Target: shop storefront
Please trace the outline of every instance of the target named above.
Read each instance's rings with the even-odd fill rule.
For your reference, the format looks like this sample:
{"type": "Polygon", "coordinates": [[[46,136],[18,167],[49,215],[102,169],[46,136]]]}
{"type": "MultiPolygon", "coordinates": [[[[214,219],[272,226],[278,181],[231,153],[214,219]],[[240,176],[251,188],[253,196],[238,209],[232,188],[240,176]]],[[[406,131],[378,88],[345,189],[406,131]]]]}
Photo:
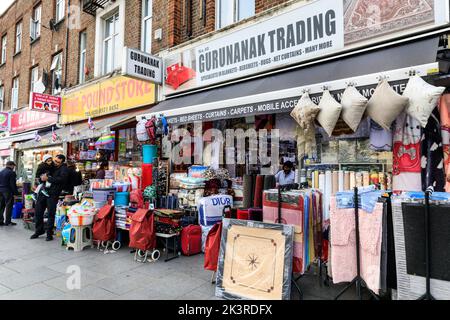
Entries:
{"type": "MultiPolygon", "coordinates": [[[[27,110],[21,110],[21,111],[11,114],[11,120],[8,140],[11,146],[12,157],[17,164],[17,174],[19,179],[28,182],[32,181],[34,172],[36,169],[43,156],[47,152],[45,148],[39,148],[33,144],[39,137],[47,132],[56,125],[58,118],[58,114],[49,114],[42,112],[27,110]],[[25,155],[21,146],[28,141],[32,144],[32,150],[25,155]]],[[[60,143],[58,146],[62,150],[62,146],[60,143]]]]}
{"type": "MultiPolygon", "coordinates": [[[[422,236],[423,219],[408,220],[410,211],[405,204],[429,205],[424,192],[431,185],[439,192],[431,200],[442,224],[434,222],[435,249],[446,252],[450,249],[441,228],[450,224],[443,214],[449,210],[450,194],[443,192],[448,171],[449,122],[448,65],[440,64],[441,56],[450,51],[448,41],[449,7],[445,1],[435,0],[418,8],[410,2],[393,17],[386,14],[376,29],[367,27],[373,17],[361,16],[364,7],[360,1],[319,1],[296,4],[265,20],[173,50],[163,58],[167,72],[163,89],[165,100],[145,112],[141,109],[155,102],[155,85],[120,76],[68,92],[64,97],[61,117],[64,127],[42,137],[42,141],[65,144],[65,152],[89,181],[88,185],[58,207],[57,229],[69,247],[81,250],[92,243],[70,243],[73,229],[90,228],[97,213],[96,223],[104,228],[94,236],[99,248],[116,250],[123,242],[135,250],[135,262],[158,261],[160,247],[166,252],[166,262],[179,256],[205,253],[204,269],[216,272],[216,296],[227,299],[290,299],[292,290],[299,289],[300,276],[317,266],[319,281],[338,283],[364,279],[365,286],[375,298],[383,297],[405,299],[420,296],[425,286],[422,253],[415,249],[425,242],[422,236]],[[96,180],[99,163],[108,161],[108,167],[101,178],[96,180]],[[289,163],[294,164],[294,171],[283,172],[289,163]],[[356,15],[364,21],[356,24],[356,15]],[[422,238],[410,239],[420,233],[422,238]]],[[[434,283],[434,294],[443,299],[450,297],[450,280],[443,267],[435,277],[442,282],[434,283]]]]}
{"type": "MultiPolygon", "coordinates": [[[[156,87],[153,83],[123,76],[116,76],[66,93],[63,97],[63,103],[61,121],[66,127],[73,128],[69,132],[68,158],[74,160],[77,164],[77,168],[84,173],[85,178],[95,178],[96,172],[102,163],[107,163],[110,167],[124,161],[128,166],[133,159],[131,154],[135,148],[132,132],[114,129],[117,125],[136,120],[135,116],[154,104],[156,100],[156,87]],[[83,136],[83,132],[89,132],[91,136],[83,136]]],[[[134,157],[134,160],[141,160],[134,157]]]]}
{"type": "MultiPolygon", "coordinates": [[[[360,211],[380,217],[387,211],[390,194],[401,194],[401,201],[414,198],[409,192],[423,192],[430,185],[440,192],[445,190],[445,175],[450,173],[442,165],[446,156],[437,137],[429,132],[438,132],[446,123],[439,121],[439,110],[446,100],[448,65],[439,63],[448,50],[448,5],[443,1],[434,1],[434,6],[410,13],[422,18],[420,25],[408,16],[397,15],[397,27],[392,28],[392,22],[385,16],[378,30],[364,28],[364,23],[352,26],[352,17],[361,9],[357,1],[349,3],[317,1],[303,7],[286,9],[284,13],[224,35],[217,35],[169,52],[163,57],[167,70],[163,92],[165,99],[148,113],[137,117],[138,124],[156,124],[157,130],[148,134],[147,148],[156,147],[158,152],[143,151],[143,158],[154,157],[153,166],[169,168],[169,174],[153,177],[157,190],[161,183],[168,186],[166,193],[158,193],[158,207],[173,209],[173,197],[177,208],[198,210],[198,222],[202,226],[203,246],[214,224],[222,219],[223,212],[214,207],[214,203],[229,203],[238,219],[272,223],[283,220],[295,225],[293,273],[303,273],[314,263],[331,266],[327,272],[336,282],[351,281],[352,277],[342,277],[346,269],[345,262],[354,252],[340,252],[340,244],[330,241],[329,233],[351,232],[352,225],[342,217],[345,208],[352,208],[353,190],[364,190],[377,200],[386,195],[387,202],[364,208],[360,211]],[[295,188],[279,193],[274,188],[278,179],[276,175],[288,161],[295,164],[295,188]],[[243,140],[235,135],[238,130],[244,133],[243,140]],[[167,123],[167,129],[160,127],[157,122],[167,123]]],[[[238,292],[237,296],[263,297],[253,291],[252,295],[241,287],[261,285],[260,279],[243,280],[239,289],[225,278],[232,261],[219,260],[218,287],[223,290],[221,297],[229,297],[238,292]]],[[[363,267],[364,273],[376,270],[376,279],[367,280],[369,289],[381,296],[398,285],[394,282],[386,285],[386,271],[380,271],[380,264],[363,267]]],[[[366,234],[377,235],[392,229],[392,220],[365,229],[366,234]]],[[[380,259],[392,259],[391,251],[380,259]]],[[[253,222],[237,225],[252,228],[253,222]]],[[[257,246],[262,254],[264,245],[260,242],[257,246]]],[[[228,254],[220,258],[230,259],[228,254]]],[[[238,255],[234,259],[245,259],[238,255]]]]}

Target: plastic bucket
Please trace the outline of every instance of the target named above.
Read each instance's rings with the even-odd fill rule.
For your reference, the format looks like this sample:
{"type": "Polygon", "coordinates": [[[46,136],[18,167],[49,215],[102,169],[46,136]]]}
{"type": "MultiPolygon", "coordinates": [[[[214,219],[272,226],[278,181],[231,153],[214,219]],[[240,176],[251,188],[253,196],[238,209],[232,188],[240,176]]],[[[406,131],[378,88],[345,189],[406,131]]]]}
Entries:
{"type": "Polygon", "coordinates": [[[129,206],[130,198],[130,193],[128,192],[116,192],[115,195],[114,205],[117,206],[123,206],[127,207],[129,206]]]}
{"type": "Polygon", "coordinates": [[[13,205],[12,219],[20,219],[22,215],[23,204],[22,202],[18,202],[13,205]]]}
{"type": "Polygon", "coordinates": [[[92,225],[94,218],[95,215],[91,214],[86,214],[82,215],[69,215],[69,220],[71,225],[74,226],[83,226],[92,225]]]}
{"type": "Polygon", "coordinates": [[[143,145],[142,149],[143,155],[143,163],[146,164],[153,164],[153,159],[156,158],[157,158],[157,146],[155,145],[143,145]]]}

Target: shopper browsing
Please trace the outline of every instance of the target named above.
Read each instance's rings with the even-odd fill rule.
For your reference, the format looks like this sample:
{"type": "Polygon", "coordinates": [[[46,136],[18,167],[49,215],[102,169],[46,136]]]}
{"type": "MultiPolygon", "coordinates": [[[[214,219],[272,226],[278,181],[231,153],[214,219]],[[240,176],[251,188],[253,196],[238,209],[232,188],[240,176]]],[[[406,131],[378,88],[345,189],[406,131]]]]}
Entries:
{"type": "Polygon", "coordinates": [[[14,170],[16,166],[14,162],[9,161],[4,169],[0,173],[0,226],[9,225],[13,226],[17,224],[11,221],[14,198],[14,196],[19,195],[17,188],[16,181],[16,174],[14,170]],[[5,212],[5,217],[3,216],[5,212]]]}
{"type": "Polygon", "coordinates": [[[39,183],[36,189],[34,194],[32,196],[36,202],[39,194],[41,192],[44,196],[49,197],[48,190],[51,186],[51,183],[47,181],[47,182],[44,183],[40,178],[43,174],[50,175],[53,173],[54,167],[53,160],[51,155],[46,154],[43,158],[43,162],[39,164],[39,165],[36,172],[36,179],[37,183],[39,183]]]}
{"type": "Polygon", "coordinates": [[[50,182],[51,184],[48,190],[49,197],[47,197],[41,193],[39,195],[36,203],[35,214],[36,232],[30,237],[34,240],[45,233],[44,226],[44,213],[47,208],[48,213],[47,234],[46,242],[53,240],[53,231],[56,209],[58,201],[63,189],[68,184],[69,175],[67,167],[65,163],[66,159],[64,155],[58,155],[54,160],[55,169],[52,175],[43,174],[40,178],[42,182],[50,182]]]}
{"type": "Polygon", "coordinates": [[[290,161],[286,161],[283,165],[283,169],[280,171],[275,175],[276,181],[278,186],[293,184],[295,183],[295,173],[293,169],[293,163],[290,161]]]}
{"type": "Polygon", "coordinates": [[[106,171],[108,167],[108,163],[106,162],[102,162],[99,169],[97,170],[96,175],[96,179],[105,179],[106,171]]]}
{"type": "Polygon", "coordinates": [[[68,194],[73,195],[75,186],[79,186],[83,184],[83,180],[81,172],[77,171],[76,167],[75,162],[71,161],[67,161],[68,174],[69,178],[68,179],[68,183],[64,191],[68,194]]]}

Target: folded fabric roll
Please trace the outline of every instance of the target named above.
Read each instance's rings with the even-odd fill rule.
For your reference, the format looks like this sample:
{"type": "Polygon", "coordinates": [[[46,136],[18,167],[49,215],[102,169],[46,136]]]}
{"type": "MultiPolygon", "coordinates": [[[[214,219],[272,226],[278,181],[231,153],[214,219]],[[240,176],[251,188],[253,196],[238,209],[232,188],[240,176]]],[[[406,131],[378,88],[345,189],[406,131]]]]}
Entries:
{"type": "Polygon", "coordinates": [[[339,185],[339,175],[338,171],[333,171],[332,174],[332,195],[336,194],[337,191],[338,193],[339,185]]]}
{"type": "Polygon", "coordinates": [[[255,208],[262,208],[263,193],[264,183],[264,175],[258,175],[256,178],[255,190],[253,206],[255,208]]]}
{"type": "Polygon", "coordinates": [[[355,188],[356,184],[356,179],[355,172],[351,171],[350,172],[350,187],[349,189],[351,190],[355,188]]]}
{"type": "Polygon", "coordinates": [[[265,175],[264,178],[264,188],[262,189],[267,190],[272,189],[276,187],[276,179],[274,175],[265,175]]]}
{"type": "Polygon", "coordinates": [[[319,189],[319,171],[315,170],[317,171],[314,171],[313,176],[313,188],[318,189],[319,189]]]}
{"type": "Polygon", "coordinates": [[[244,181],[243,185],[244,187],[243,194],[244,192],[243,200],[243,204],[244,208],[248,208],[252,207],[253,203],[253,177],[250,175],[244,175],[244,181]]]}
{"type": "Polygon", "coordinates": [[[363,186],[365,187],[370,185],[370,173],[365,171],[362,173],[363,177],[363,186]]]}
{"type": "Polygon", "coordinates": [[[341,192],[339,191],[344,191],[344,170],[343,172],[342,170],[338,172],[338,191],[341,192]]]}

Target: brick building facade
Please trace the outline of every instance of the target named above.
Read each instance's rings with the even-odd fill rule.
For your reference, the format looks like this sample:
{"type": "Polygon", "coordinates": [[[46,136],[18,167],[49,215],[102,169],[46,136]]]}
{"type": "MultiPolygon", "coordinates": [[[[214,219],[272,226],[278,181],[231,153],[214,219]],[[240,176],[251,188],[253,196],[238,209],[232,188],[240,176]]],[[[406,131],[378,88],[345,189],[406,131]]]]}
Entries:
{"type": "MultiPolygon", "coordinates": [[[[52,66],[54,56],[61,53],[61,62],[62,76],[60,82],[62,88],[69,87],[79,82],[79,56],[80,32],[86,29],[88,42],[87,48],[88,52],[93,50],[92,41],[95,31],[93,27],[94,19],[89,15],[81,11],[81,15],[77,15],[77,8],[82,0],[71,0],[71,24],[80,27],[67,29],[67,22],[69,7],[67,2],[64,7],[64,14],[60,21],[55,23],[56,19],[56,0],[31,1],[25,0],[16,0],[0,18],[0,34],[7,37],[6,52],[6,62],[0,66],[0,80],[4,90],[4,111],[11,110],[13,95],[12,89],[13,85],[13,79],[19,78],[18,102],[17,106],[19,109],[28,106],[32,79],[32,69],[38,67],[37,78],[42,79],[46,88],[45,93],[52,94],[52,89],[55,85],[52,80],[52,66]],[[31,33],[31,20],[35,15],[37,10],[40,10],[40,34],[33,39],[31,33]],[[16,27],[19,22],[23,23],[21,37],[22,49],[16,54],[16,27]]],[[[93,69],[93,55],[87,54],[86,71],[93,69]]],[[[87,75],[88,78],[93,76],[87,75]]]]}
{"type": "Polygon", "coordinates": [[[196,39],[200,37],[220,29],[223,31],[231,29],[242,23],[257,19],[260,15],[264,15],[267,11],[288,5],[294,2],[301,2],[301,0],[255,0],[254,5],[254,14],[241,22],[236,19],[231,25],[221,28],[217,27],[217,19],[219,0],[153,0],[153,11],[154,15],[153,22],[153,32],[161,28],[163,36],[161,40],[153,40],[153,53],[168,49],[196,39]],[[159,14],[164,11],[167,14],[159,14]]]}
{"type": "MultiPolygon", "coordinates": [[[[237,21],[223,28],[219,28],[216,19],[218,0],[125,0],[109,1],[104,5],[104,9],[97,9],[94,15],[83,11],[82,0],[65,0],[63,18],[55,24],[59,0],[40,0],[36,1],[16,0],[0,17],[0,46],[3,37],[6,37],[6,62],[0,65],[0,92],[3,88],[3,111],[11,110],[13,94],[14,79],[18,79],[18,109],[28,106],[32,79],[32,69],[38,67],[38,79],[42,79],[46,87],[45,93],[55,94],[52,65],[55,55],[62,54],[61,65],[62,69],[61,88],[69,89],[82,83],[105,75],[114,70],[104,70],[103,63],[104,58],[102,38],[104,21],[113,10],[120,11],[121,26],[119,45],[143,49],[143,44],[151,36],[151,50],[153,54],[197,39],[208,34],[229,30],[243,22],[237,21]],[[39,6],[41,11],[40,17],[40,36],[33,40],[29,37],[31,20],[39,6]],[[144,4],[152,2],[151,34],[144,37],[144,4]],[[86,36],[85,56],[86,60],[84,69],[80,70],[80,41],[83,31],[86,36]],[[16,30],[18,22],[22,25],[21,37],[22,49],[16,54],[16,30]]],[[[244,21],[252,20],[271,9],[293,2],[288,0],[254,0],[254,14],[244,21]]],[[[120,62],[112,69],[121,69],[121,51],[114,54],[120,62]]]]}

